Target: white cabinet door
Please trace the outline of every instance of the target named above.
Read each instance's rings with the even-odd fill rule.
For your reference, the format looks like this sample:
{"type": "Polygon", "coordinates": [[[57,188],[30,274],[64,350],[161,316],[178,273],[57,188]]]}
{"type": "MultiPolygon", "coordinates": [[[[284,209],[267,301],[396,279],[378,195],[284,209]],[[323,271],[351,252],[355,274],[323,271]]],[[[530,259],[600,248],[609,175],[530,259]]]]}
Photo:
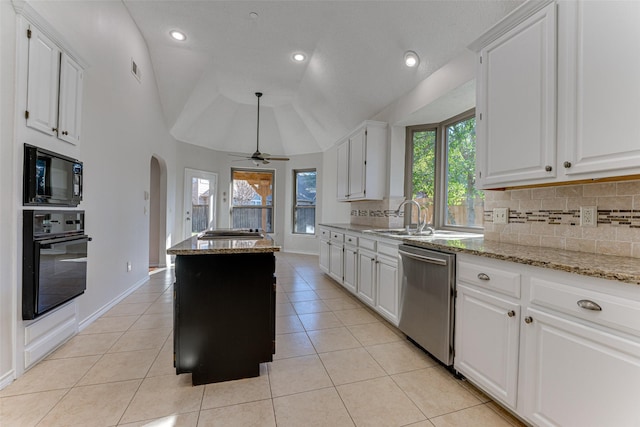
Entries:
{"type": "Polygon", "coordinates": [[[338,146],[337,153],[337,198],[341,201],[345,201],[349,199],[349,140],[345,140],[342,144],[338,146]]]}
{"type": "Polygon", "coordinates": [[[360,249],[358,255],[359,258],[358,263],[358,281],[357,294],[360,299],[367,304],[375,308],[376,280],[376,253],[360,249]]]}
{"type": "Polygon", "coordinates": [[[377,286],[376,310],[394,325],[398,325],[399,290],[398,269],[398,260],[392,258],[378,255],[377,260],[376,268],[377,286]]]}
{"type": "Polygon", "coordinates": [[[70,143],[77,144],[80,140],[81,111],[82,103],[83,71],[81,67],[71,58],[63,52],[61,55],[60,70],[60,86],[58,116],[58,138],[70,143]]]}
{"type": "Polygon", "coordinates": [[[534,309],[530,308],[524,312],[525,319],[531,318],[531,322],[523,325],[522,333],[525,340],[524,353],[522,359],[524,376],[521,383],[527,388],[523,401],[524,415],[538,426],[640,426],[640,412],[637,407],[640,394],[640,342],[626,338],[534,309]]]}
{"type": "MultiPolygon", "coordinates": [[[[501,186],[550,181],[556,176],[556,7],[552,2],[507,31],[492,30],[496,34],[492,41],[480,47],[476,112],[477,118],[477,166],[478,180],[482,188],[496,188],[501,186]]],[[[503,23],[499,29],[509,28],[509,23],[503,23]]]]}
{"type": "Polygon", "coordinates": [[[58,96],[60,51],[55,44],[36,28],[31,26],[30,30],[28,61],[27,100],[28,116],[26,120],[27,126],[53,136],[57,131],[58,109],[58,96]]]}
{"type": "Polygon", "coordinates": [[[330,249],[329,275],[341,284],[343,281],[343,244],[335,242],[331,242],[330,249]]]}
{"type": "Polygon", "coordinates": [[[329,274],[330,270],[330,251],[331,245],[329,241],[320,239],[319,263],[319,266],[321,270],[328,274],[329,274]]]}
{"type": "Polygon", "coordinates": [[[356,294],[357,290],[357,273],[358,257],[357,248],[345,244],[344,249],[344,275],[343,286],[348,290],[354,294],[356,294]]]}
{"type": "Polygon", "coordinates": [[[518,358],[520,337],[519,331],[520,305],[502,298],[498,298],[478,289],[458,284],[456,301],[455,368],[508,407],[515,410],[517,401],[518,370],[519,362],[518,358]]]}
{"type": "Polygon", "coordinates": [[[365,176],[366,170],[366,151],[367,147],[366,140],[366,128],[364,127],[357,131],[349,140],[349,199],[361,199],[366,197],[366,180],[365,176]]]}
{"type": "Polygon", "coordinates": [[[640,128],[637,124],[640,113],[640,31],[640,1],[567,1],[559,3],[560,30],[559,59],[559,141],[565,144],[564,161],[571,162],[564,172],[573,179],[581,179],[580,173],[604,172],[610,176],[636,174],[640,172],[640,128]]]}

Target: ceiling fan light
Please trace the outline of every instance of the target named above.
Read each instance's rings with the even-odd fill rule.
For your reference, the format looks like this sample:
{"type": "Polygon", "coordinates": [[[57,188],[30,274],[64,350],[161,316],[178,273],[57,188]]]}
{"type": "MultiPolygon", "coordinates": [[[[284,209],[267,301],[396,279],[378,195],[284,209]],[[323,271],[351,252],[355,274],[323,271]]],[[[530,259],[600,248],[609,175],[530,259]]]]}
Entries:
{"type": "Polygon", "coordinates": [[[294,53],[292,57],[295,62],[301,62],[305,61],[306,57],[307,56],[303,53],[299,52],[295,53],[294,53]]]}
{"type": "Polygon", "coordinates": [[[419,64],[420,60],[419,57],[416,52],[412,51],[406,51],[404,55],[404,61],[406,66],[409,67],[415,67],[419,64]]]}
{"type": "Polygon", "coordinates": [[[169,33],[172,38],[177,41],[185,41],[187,37],[186,36],[184,33],[178,30],[171,30],[169,33]]]}

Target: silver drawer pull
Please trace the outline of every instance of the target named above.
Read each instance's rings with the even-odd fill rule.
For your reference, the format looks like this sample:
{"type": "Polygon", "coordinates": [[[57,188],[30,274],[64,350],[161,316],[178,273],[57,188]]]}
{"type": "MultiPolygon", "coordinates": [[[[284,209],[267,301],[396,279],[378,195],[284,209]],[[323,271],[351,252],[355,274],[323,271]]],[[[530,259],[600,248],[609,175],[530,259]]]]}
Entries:
{"type": "Polygon", "coordinates": [[[602,311],[602,307],[596,303],[592,301],[588,300],[580,300],[576,302],[578,306],[584,309],[595,311],[602,311]]]}
{"type": "Polygon", "coordinates": [[[479,280],[488,281],[490,280],[490,278],[487,274],[483,273],[479,273],[477,276],[477,277],[479,280]]]}
{"type": "Polygon", "coordinates": [[[516,314],[514,310],[511,310],[507,313],[508,317],[514,317],[516,314]]]}

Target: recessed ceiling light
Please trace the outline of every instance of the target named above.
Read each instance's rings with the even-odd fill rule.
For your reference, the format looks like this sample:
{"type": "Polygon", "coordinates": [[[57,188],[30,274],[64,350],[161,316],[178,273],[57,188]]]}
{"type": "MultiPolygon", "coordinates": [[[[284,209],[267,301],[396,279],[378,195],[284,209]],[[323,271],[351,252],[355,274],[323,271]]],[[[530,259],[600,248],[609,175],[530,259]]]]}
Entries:
{"type": "Polygon", "coordinates": [[[169,32],[169,33],[172,38],[178,41],[185,41],[187,37],[186,36],[183,32],[177,30],[173,30],[169,32]]]}
{"type": "Polygon", "coordinates": [[[294,61],[298,62],[302,62],[306,59],[306,55],[303,53],[296,53],[292,55],[294,56],[293,57],[294,61]]]}
{"type": "Polygon", "coordinates": [[[253,20],[257,20],[259,16],[258,13],[254,12],[250,12],[249,14],[249,18],[253,20]]]}
{"type": "Polygon", "coordinates": [[[418,56],[416,52],[412,51],[409,51],[405,52],[404,57],[405,65],[408,67],[414,67],[418,65],[420,61],[418,56]]]}

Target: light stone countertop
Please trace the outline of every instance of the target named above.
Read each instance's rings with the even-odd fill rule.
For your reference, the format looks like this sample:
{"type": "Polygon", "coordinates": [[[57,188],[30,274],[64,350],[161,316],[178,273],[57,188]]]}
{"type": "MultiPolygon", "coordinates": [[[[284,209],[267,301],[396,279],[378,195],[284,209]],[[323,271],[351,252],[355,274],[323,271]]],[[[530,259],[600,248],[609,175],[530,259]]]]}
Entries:
{"type": "MultiPolygon", "coordinates": [[[[540,247],[511,244],[485,240],[481,237],[462,239],[438,239],[427,237],[418,237],[394,236],[404,243],[425,248],[458,253],[463,253],[540,267],[553,269],[582,275],[640,285],[640,259],[636,258],[597,254],[540,247]]],[[[351,231],[369,233],[383,237],[389,237],[383,234],[371,231],[371,227],[347,224],[320,224],[326,226],[351,231]]]]}
{"type": "Polygon", "coordinates": [[[270,237],[266,237],[259,239],[251,239],[243,238],[239,239],[229,238],[205,239],[199,240],[196,235],[175,245],[167,250],[167,253],[171,255],[193,255],[216,254],[231,254],[254,253],[262,253],[277,252],[281,250],[270,237]]]}

